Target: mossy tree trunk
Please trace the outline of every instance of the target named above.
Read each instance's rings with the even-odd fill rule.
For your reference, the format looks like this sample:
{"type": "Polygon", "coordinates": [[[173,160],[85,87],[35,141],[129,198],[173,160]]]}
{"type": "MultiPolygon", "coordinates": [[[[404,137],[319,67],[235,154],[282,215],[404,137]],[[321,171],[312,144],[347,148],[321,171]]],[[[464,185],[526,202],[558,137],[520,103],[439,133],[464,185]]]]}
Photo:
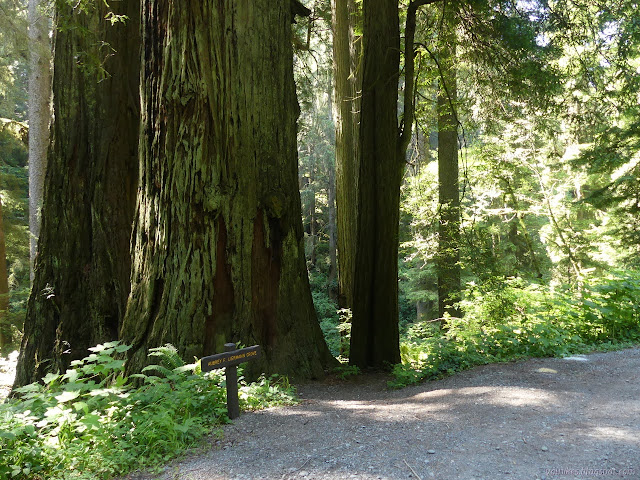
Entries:
{"type": "Polygon", "coordinates": [[[299,112],[293,79],[290,0],[163,2],[145,0],[143,7],[143,54],[141,178],[133,237],[132,287],[121,336],[132,345],[127,368],[134,372],[146,364],[148,349],[172,342],[186,359],[223,351],[224,342],[262,345],[262,359],[249,363],[249,376],[261,371],[285,373],[296,377],[321,376],[325,364],[332,360],[315,316],[305,265],[301,211],[297,174],[296,123],[299,112]]]}
{"type": "Polygon", "coordinates": [[[28,24],[29,62],[28,96],[29,136],[29,222],[30,244],[30,278],[33,282],[33,271],[40,228],[44,183],[47,161],[47,152],[49,144],[49,125],[51,117],[51,47],[49,39],[49,18],[44,14],[45,2],[41,0],[28,0],[28,24]]]}
{"type": "Polygon", "coordinates": [[[99,1],[92,11],[73,11],[66,2],[58,3],[57,22],[68,27],[56,30],[55,39],[53,91],[54,119],[45,186],[42,220],[32,292],[29,299],[15,387],[38,380],[49,370],[63,370],[72,360],[86,356],[88,347],[103,341],[116,339],[129,293],[131,227],[135,210],[138,159],[139,103],[139,3],[134,0],[112,5],[123,10],[115,13],[128,15],[129,21],[113,25],[106,19],[106,6],[99,1]],[[112,48],[96,50],[101,41],[108,42],[112,48]]]}
{"type": "Polygon", "coordinates": [[[361,52],[361,39],[355,32],[357,23],[361,16],[358,4],[353,0],[332,0],[333,55],[334,89],[336,136],[336,174],[337,236],[339,295],[339,303],[342,308],[351,308],[353,300],[353,288],[355,263],[357,219],[358,152],[358,129],[360,108],[361,76],[359,69],[361,52]]]}
{"type": "Polygon", "coordinates": [[[328,172],[328,221],[329,253],[330,265],[328,277],[329,292],[332,299],[337,300],[336,291],[334,287],[338,272],[337,261],[337,240],[336,217],[336,198],[335,175],[335,170],[334,165],[329,165],[328,172]]]}
{"type": "MultiPolygon", "coordinates": [[[[337,244],[337,231],[336,192],[336,170],[335,157],[332,157],[327,164],[327,172],[328,184],[327,188],[328,210],[328,237],[330,266],[328,277],[329,295],[335,301],[338,296],[338,289],[334,288],[335,282],[338,277],[337,244]]],[[[333,82],[329,80],[327,96],[329,113],[328,116],[330,121],[334,120],[333,108],[334,94],[333,82]]],[[[335,130],[327,132],[335,146],[335,130]]]]}

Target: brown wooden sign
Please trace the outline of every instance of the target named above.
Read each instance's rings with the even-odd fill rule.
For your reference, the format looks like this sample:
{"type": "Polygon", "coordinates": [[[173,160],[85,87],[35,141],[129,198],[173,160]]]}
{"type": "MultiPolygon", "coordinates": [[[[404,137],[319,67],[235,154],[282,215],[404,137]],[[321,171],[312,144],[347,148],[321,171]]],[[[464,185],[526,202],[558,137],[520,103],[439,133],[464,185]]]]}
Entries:
{"type": "Polygon", "coordinates": [[[241,349],[237,349],[233,343],[234,350],[201,358],[201,368],[204,373],[214,369],[232,366],[236,366],[242,363],[260,358],[261,349],[259,345],[257,345],[241,349]]]}
{"type": "Polygon", "coordinates": [[[236,344],[232,343],[226,343],[224,353],[209,356],[201,358],[201,371],[206,372],[220,368],[226,367],[226,372],[227,406],[229,419],[236,419],[239,415],[238,383],[237,370],[237,365],[260,357],[261,350],[259,345],[249,347],[238,350],[236,344]]]}

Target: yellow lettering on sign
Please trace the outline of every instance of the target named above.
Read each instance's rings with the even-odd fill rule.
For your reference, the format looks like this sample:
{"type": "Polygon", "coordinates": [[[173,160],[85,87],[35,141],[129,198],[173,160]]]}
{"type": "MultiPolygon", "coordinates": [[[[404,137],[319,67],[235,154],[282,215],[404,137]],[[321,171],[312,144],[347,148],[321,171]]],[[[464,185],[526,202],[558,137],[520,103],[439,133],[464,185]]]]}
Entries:
{"type": "Polygon", "coordinates": [[[221,368],[220,365],[224,365],[232,362],[236,362],[244,360],[246,361],[251,357],[258,357],[258,351],[253,351],[243,352],[232,354],[228,356],[207,361],[207,367],[214,368],[221,368]]]}

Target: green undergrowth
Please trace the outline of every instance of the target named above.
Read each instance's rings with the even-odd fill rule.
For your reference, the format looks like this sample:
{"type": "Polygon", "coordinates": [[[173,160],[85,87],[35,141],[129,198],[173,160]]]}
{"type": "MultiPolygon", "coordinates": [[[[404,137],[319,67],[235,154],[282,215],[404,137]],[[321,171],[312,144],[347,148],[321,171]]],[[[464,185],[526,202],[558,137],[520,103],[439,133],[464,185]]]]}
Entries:
{"type": "MultiPolygon", "coordinates": [[[[18,390],[18,397],[0,405],[0,478],[37,480],[106,479],[138,469],[156,469],[188,448],[200,445],[205,437],[227,421],[225,382],[221,369],[203,375],[198,364],[185,364],[171,345],[151,350],[150,355],[154,364],[146,367],[141,374],[125,376],[122,356],[129,347],[118,342],[111,342],[91,348],[92,353],[84,359],[72,362],[72,367],[63,374],[49,374],[39,383],[30,384],[18,390]]],[[[257,382],[248,384],[241,377],[240,398],[241,409],[255,409],[296,402],[295,391],[284,377],[260,378],[257,382]]]]}
{"type": "Polygon", "coordinates": [[[430,322],[418,322],[410,325],[401,343],[402,362],[393,368],[394,379],[388,385],[393,388],[399,388],[426,380],[437,379],[477,365],[535,357],[567,356],[572,354],[619,349],[640,344],[640,275],[627,272],[602,280],[584,283],[577,289],[552,289],[543,285],[526,284],[518,278],[496,281],[481,286],[470,284],[461,306],[465,314],[462,319],[450,318],[446,330],[441,330],[438,324],[430,322]]]}

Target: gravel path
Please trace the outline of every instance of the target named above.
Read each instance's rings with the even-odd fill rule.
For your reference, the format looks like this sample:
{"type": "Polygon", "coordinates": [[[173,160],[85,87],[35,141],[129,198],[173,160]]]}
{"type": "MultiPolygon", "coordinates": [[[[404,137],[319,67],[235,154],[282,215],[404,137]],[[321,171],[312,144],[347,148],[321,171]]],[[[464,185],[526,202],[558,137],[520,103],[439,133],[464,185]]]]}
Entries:
{"type": "Polygon", "coordinates": [[[211,448],[167,467],[161,475],[132,474],[128,480],[300,479],[382,479],[497,480],[615,478],[640,479],[640,348],[557,359],[536,359],[513,363],[482,366],[443,380],[395,391],[386,390],[386,378],[382,376],[362,376],[350,381],[333,380],[300,386],[301,405],[242,414],[232,425],[226,426],[223,440],[211,439],[211,448]]]}

